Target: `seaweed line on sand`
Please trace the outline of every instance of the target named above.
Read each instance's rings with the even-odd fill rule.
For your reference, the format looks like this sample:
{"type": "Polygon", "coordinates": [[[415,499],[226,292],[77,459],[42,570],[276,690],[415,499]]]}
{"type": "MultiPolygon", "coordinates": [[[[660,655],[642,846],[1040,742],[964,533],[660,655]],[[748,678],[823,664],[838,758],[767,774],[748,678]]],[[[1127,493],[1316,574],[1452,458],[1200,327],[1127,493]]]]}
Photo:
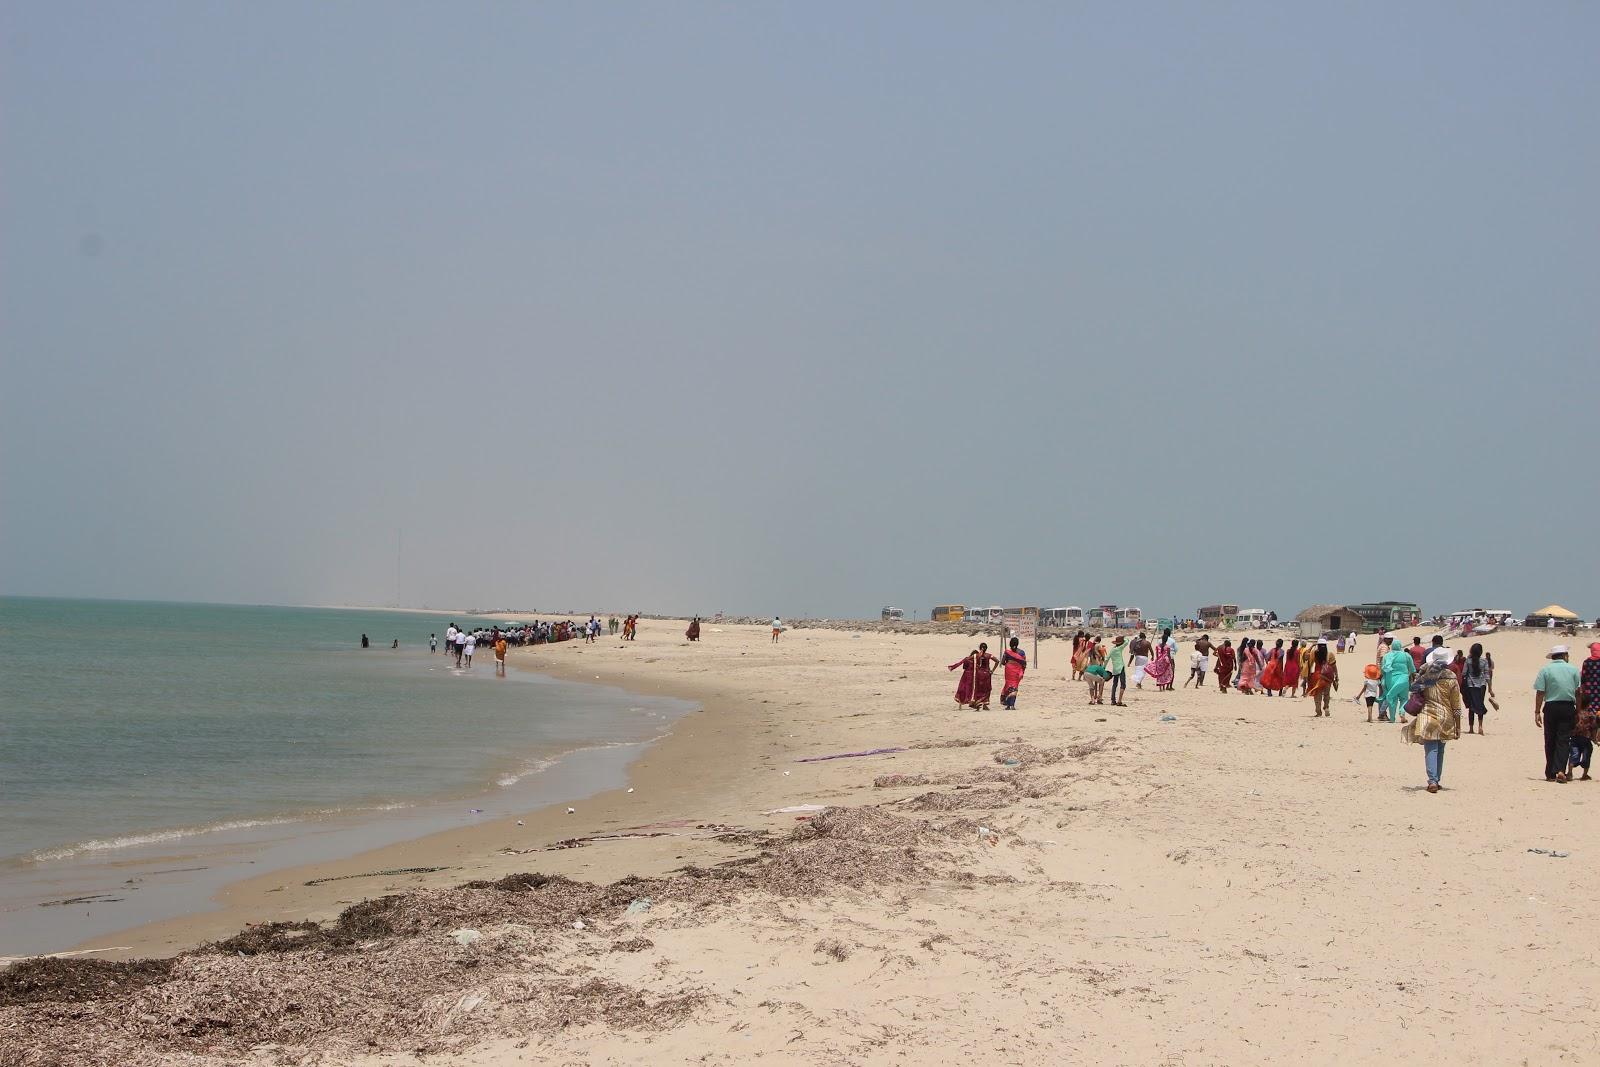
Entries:
{"type": "Polygon", "coordinates": [[[196,1066],[235,1063],[255,1050],[278,1050],[286,1063],[309,1051],[449,1050],[486,1035],[551,1030],[587,1023],[648,1030],[677,1025],[709,996],[687,979],[662,979],[648,992],[596,976],[583,959],[596,953],[649,951],[650,942],[621,919],[631,902],[649,897],[653,909],[673,908],[677,921],[704,921],[713,910],[747,897],[808,898],[827,892],[948,877],[956,885],[976,881],[952,852],[978,843],[978,824],[964,818],[922,819],[866,807],[829,809],[783,837],[753,841],[755,854],[709,868],[687,867],[664,877],[627,877],[607,886],[533,873],[379,897],[348,907],[333,923],[279,922],[262,924],[170,959],[123,962],[35,957],[0,971],[0,1067],[133,1067],[182,1061],[196,1066]]]}

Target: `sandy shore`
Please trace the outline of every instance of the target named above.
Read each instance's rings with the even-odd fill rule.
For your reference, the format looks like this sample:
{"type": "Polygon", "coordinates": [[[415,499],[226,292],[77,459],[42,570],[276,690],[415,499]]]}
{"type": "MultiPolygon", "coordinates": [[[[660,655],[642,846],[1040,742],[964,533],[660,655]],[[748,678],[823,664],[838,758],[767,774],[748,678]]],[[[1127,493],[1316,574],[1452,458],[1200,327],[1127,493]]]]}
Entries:
{"type": "Polygon", "coordinates": [[[1593,1062],[1584,935],[1597,878],[1586,843],[1600,784],[1546,785],[1528,690],[1551,636],[1513,631],[1484,639],[1499,667],[1490,734],[1449,745],[1443,793],[1424,793],[1421,751],[1348,701],[1374,639],[1340,661],[1346,678],[1332,721],[1313,721],[1308,702],[1195,692],[1132,692],[1129,708],[1089,707],[1082,685],[1066,681],[1065,645],[1046,641],[1017,713],[956,710],[947,665],[972,647],[970,638],[793,630],[775,647],[761,628],[707,626],[701,645],[684,643],[681,624],[647,623],[638,643],[570,644],[518,652],[519,662],[563,676],[688,698],[703,704],[631,768],[631,787],[564,807],[463,830],[232,886],[215,916],[141,930],[117,943],[167,953],[259,921],[333,917],[347,902],[422,889],[405,937],[368,936],[303,952],[180,958],[170,981],[81,1006],[42,1002],[0,1009],[0,1063],[295,1062],[314,1049],[328,1062],[452,1064],[734,1062],[760,1055],[792,1063],[950,1062],[980,1056],[1007,1062],[1371,1062],[1417,1056],[1478,1062],[1593,1062]],[[528,889],[433,890],[527,870],[603,884],[630,874],[654,879],[599,893],[556,884],[528,889]],[[776,809],[808,803],[866,811],[812,825],[776,809]],[[316,1029],[290,1025],[267,992],[292,995],[294,1013],[342,1020],[316,1029]],[[449,866],[437,875],[363,878],[375,870],[449,866]],[[879,756],[801,763],[808,756],[899,747],[879,756]],[[331,968],[349,976],[342,992],[317,984],[331,968]],[[469,923],[482,939],[459,946],[449,932],[469,923]],[[560,840],[612,835],[612,839],[542,852],[560,840]],[[654,894],[650,911],[626,914],[637,892],[654,894]]]}

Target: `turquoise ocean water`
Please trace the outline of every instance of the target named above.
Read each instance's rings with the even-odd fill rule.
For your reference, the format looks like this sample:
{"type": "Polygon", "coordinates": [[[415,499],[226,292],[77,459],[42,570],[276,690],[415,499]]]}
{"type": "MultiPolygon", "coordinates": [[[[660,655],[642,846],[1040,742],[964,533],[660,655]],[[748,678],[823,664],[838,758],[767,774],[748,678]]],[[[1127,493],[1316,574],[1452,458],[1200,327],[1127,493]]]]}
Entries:
{"type": "Polygon", "coordinates": [[[299,823],[404,810],[451,798],[492,798],[547,773],[575,754],[612,747],[633,749],[661,734],[684,705],[558,681],[517,669],[498,679],[486,653],[469,673],[456,671],[426,649],[429,633],[442,634],[452,616],[378,611],[0,598],[0,876],[128,854],[267,827],[280,836],[299,823]],[[367,651],[358,646],[363,631],[373,640],[367,651]]]}

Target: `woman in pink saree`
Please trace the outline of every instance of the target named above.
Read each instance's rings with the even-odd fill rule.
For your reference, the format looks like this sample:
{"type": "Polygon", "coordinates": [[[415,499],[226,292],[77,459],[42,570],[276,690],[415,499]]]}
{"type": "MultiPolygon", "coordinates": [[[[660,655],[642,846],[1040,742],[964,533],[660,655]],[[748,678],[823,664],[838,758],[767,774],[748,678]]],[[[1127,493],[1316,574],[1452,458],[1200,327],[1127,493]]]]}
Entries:
{"type": "Polygon", "coordinates": [[[1241,693],[1253,694],[1261,664],[1261,654],[1254,639],[1247,638],[1242,641],[1238,659],[1239,663],[1239,675],[1235,686],[1241,693]]]}
{"type": "Polygon", "coordinates": [[[1155,644],[1154,656],[1146,668],[1146,674],[1155,681],[1158,690],[1167,689],[1173,683],[1175,668],[1169,646],[1164,639],[1155,644]]]}

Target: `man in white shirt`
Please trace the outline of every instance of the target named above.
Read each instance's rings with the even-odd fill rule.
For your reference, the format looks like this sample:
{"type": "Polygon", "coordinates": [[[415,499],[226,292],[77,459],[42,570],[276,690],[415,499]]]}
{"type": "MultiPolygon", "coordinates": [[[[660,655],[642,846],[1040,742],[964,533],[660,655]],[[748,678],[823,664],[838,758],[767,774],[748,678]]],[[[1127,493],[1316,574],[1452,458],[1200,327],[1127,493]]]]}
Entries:
{"type": "Polygon", "coordinates": [[[462,649],[462,653],[465,667],[470,668],[473,655],[476,643],[476,638],[474,634],[466,634],[462,649]]]}

